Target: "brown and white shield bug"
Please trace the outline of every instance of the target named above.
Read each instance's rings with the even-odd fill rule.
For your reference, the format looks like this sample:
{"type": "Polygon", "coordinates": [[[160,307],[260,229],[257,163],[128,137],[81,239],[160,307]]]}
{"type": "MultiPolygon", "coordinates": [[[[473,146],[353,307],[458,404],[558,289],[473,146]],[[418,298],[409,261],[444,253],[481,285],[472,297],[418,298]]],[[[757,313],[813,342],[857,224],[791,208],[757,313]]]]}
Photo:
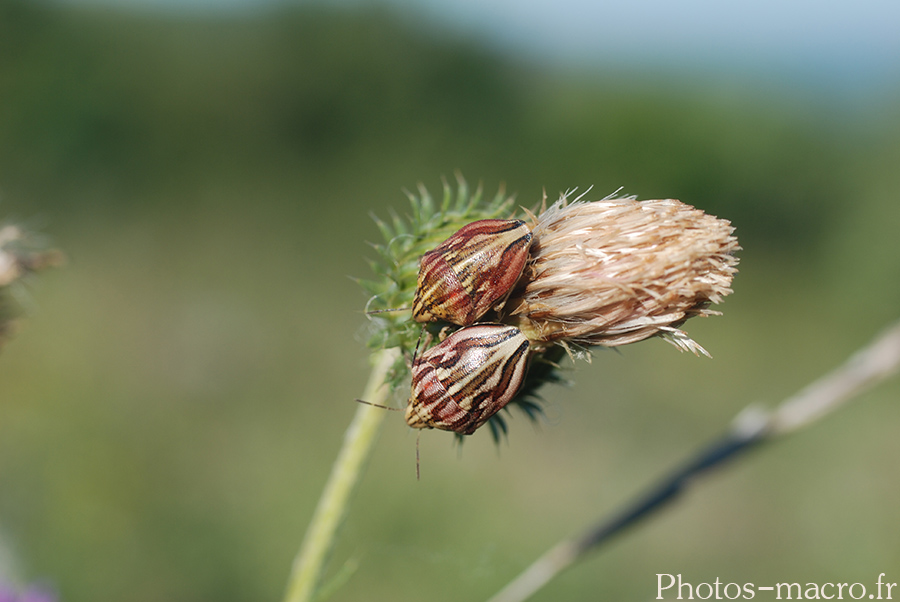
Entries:
{"type": "Polygon", "coordinates": [[[523,382],[527,368],[530,343],[520,330],[512,326],[493,324],[480,324],[460,329],[436,346],[426,351],[413,362],[411,396],[406,411],[406,420],[410,427],[443,429],[466,435],[471,434],[513,399],[523,382]]]}
{"type": "Polygon", "coordinates": [[[522,220],[487,219],[469,223],[438,246],[422,256],[412,311],[413,319],[419,322],[442,320],[462,326],[472,324],[507,296],[521,275],[528,257],[533,234],[522,220]]]}

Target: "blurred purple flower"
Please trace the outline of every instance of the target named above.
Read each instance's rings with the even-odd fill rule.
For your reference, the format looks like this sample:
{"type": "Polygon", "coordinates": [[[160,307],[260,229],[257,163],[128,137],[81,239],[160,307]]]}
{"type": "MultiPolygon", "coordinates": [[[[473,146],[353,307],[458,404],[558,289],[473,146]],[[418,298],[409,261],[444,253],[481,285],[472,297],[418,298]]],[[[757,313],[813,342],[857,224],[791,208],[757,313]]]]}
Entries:
{"type": "Polygon", "coordinates": [[[55,593],[48,589],[43,587],[30,587],[20,595],[19,602],[57,602],[57,597],[55,593]]]}
{"type": "Polygon", "coordinates": [[[19,593],[10,586],[0,583],[0,602],[57,602],[57,597],[53,592],[46,588],[37,586],[32,586],[19,593]]]}

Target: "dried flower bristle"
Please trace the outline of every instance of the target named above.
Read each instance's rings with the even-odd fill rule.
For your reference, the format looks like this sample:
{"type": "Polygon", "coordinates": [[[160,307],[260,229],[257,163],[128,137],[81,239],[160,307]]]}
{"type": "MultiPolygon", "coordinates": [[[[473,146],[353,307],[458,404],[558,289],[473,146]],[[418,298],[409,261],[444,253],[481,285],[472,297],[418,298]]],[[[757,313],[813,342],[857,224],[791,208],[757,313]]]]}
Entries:
{"type": "Polygon", "coordinates": [[[42,249],[36,246],[30,238],[29,233],[14,225],[6,225],[0,228],[0,287],[4,287],[12,284],[29,273],[37,271],[50,267],[57,267],[64,262],[64,256],[60,251],[52,249],[42,249]]]}
{"type": "Polygon", "coordinates": [[[9,292],[30,274],[47,268],[61,265],[64,261],[64,256],[60,251],[43,247],[34,235],[15,225],[2,225],[0,229],[0,346],[11,337],[15,330],[16,319],[22,311],[9,292]]]}
{"type": "Polygon", "coordinates": [[[515,323],[532,341],[611,346],[630,344],[658,334],[685,351],[707,353],[677,327],[690,317],[714,314],[708,307],[732,292],[730,286],[739,260],[732,254],[739,249],[731,224],[674,199],[639,201],[632,198],[606,199],[594,202],[568,201],[564,195],[537,218],[531,259],[519,284],[508,301],[509,323],[515,323]]]}

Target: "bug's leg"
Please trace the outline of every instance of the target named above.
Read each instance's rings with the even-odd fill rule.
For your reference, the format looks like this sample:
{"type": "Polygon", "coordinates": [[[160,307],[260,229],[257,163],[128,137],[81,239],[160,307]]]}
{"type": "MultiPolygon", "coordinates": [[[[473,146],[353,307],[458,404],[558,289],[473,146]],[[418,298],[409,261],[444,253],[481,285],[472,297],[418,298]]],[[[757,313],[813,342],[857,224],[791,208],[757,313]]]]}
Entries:
{"type": "MultiPolygon", "coordinates": [[[[418,352],[423,336],[427,331],[426,325],[423,324],[415,349],[411,363],[415,364],[416,360],[418,357],[418,352]]],[[[427,348],[431,344],[432,338],[431,333],[427,333],[426,339],[424,347],[427,348]]]]}
{"type": "Polygon", "coordinates": [[[421,431],[418,431],[416,441],[416,478],[418,482],[420,479],[420,448],[419,443],[420,439],[421,431]]]}

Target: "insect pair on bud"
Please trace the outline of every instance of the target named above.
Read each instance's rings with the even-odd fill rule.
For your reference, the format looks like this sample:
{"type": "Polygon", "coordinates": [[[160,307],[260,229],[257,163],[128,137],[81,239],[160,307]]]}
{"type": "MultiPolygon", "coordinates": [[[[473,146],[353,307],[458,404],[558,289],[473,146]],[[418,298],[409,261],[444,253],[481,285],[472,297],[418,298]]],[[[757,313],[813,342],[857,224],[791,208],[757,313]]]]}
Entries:
{"type": "Polygon", "coordinates": [[[472,433],[511,401],[524,381],[530,344],[527,338],[515,327],[495,324],[472,324],[504,301],[521,275],[528,257],[533,235],[524,221],[491,219],[469,223],[421,258],[412,312],[415,320],[421,322],[441,320],[465,327],[413,360],[411,393],[406,412],[406,421],[412,428],[435,428],[467,435],[472,433]]]}
{"type": "Polygon", "coordinates": [[[421,323],[443,321],[463,327],[432,348],[413,358],[411,393],[406,410],[406,422],[413,428],[435,428],[467,435],[475,431],[512,400],[523,383],[527,369],[530,343],[517,327],[498,324],[475,324],[479,318],[502,305],[521,275],[529,255],[533,233],[522,220],[485,219],[473,222],[463,227],[421,258],[412,310],[413,319],[421,323]]]}
{"type": "MultiPolygon", "coordinates": [[[[738,260],[734,253],[740,249],[730,223],[673,199],[638,201],[631,197],[602,199],[594,202],[569,201],[565,195],[535,218],[533,230],[520,220],[484,220],[468,224],[421,258],[412,311],[416,322],[446,321],[463,327],[412,361],[412,392],[406,410],[407,423],[416,428],[439,428],[469,435],[512,400],[522,386],[529,355],[552,365],[554,354],[570,345],[615,347],[659,336],[684,351],[707,353],[679,327],[691,317],[717,314],[709,307],[729,295],[738,260]],[[504,325],[477,323],[502,306],[504,325]]],[[[530,386],[551,380],[532,371],[530,386]]]]}

